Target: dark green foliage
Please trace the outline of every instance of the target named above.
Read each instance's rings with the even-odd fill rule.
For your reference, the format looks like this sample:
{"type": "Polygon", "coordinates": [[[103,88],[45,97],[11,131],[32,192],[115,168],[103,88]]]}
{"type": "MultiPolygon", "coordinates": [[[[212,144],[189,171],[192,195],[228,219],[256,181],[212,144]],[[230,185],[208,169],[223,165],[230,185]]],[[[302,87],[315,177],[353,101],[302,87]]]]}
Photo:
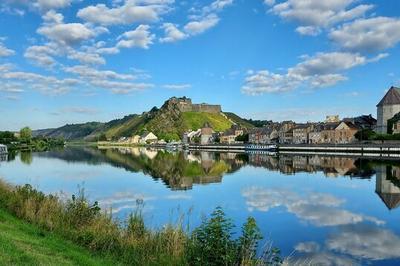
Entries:
{"type": "Polygon", "coordinates": [[[256,260],[257,256],[257,251],[258,243],[262,238],[261,232],[257,226],[255,219],[252,217],[247,218],[247,222],[243,225],[242,230],[242,235],[239,239],[240,254],[242,262],[251,262],[256,260]]]}
{"type": "Polygon", "coordinates": [[[235,138],[236,141],[248,142],[249,140],[249,134],[245,133],[247,134],[240,135],[235,138]]]}
{"type": "Polygon", "coordinates": [[[0,143],[3,144],[10,144],[18,140],[15,136],[13,132],[7,131],[0,131],[0,143]]]}
{"type": "Polygon", "coordinates": [[[400,119],[400,113],[395,114],[392,118],[387,121],[387,132],[388,134],[392,134],[393,132],[393,125],[399,121],[400,119]]]}
{"type": "Polygon", "coordinates": [[[237,239],[233,239],[234,231],[234,227],[232,221],[228,219],[221,208],[217,207],[208,220],[204,220],[200,226],[194,230],[188,243],[188,263],[191,265],[279,265],[282,261],[279,249],[272,248],[261,257],[257,256],[258,243],[263,238],[254,218],[249,217],[246,222],[242,227],[241,236],[237,239]]]}
{"type": "Polygon", "coordinates": [[[359,130],[355,135],[355,138],[358,140],[369,140],[373,139],[373,138],[376,134],[373,130],[369,129],[361,129],[363,130],[359,130]]]}
{"type": "Polygon", "coordinates": [[[237,246],[236,242],[232,239],[232,234],[233,225],[231,220],[227,219],[222,209],[219,206],[212,214],[210,219],[203,221],[200,227],[195,230],[192,234],[192,239],[190,248],[189,259],[190,263],[194,265],[232,265],[236,263],[237,259],[237,251],[236,253],[237,246]]]}

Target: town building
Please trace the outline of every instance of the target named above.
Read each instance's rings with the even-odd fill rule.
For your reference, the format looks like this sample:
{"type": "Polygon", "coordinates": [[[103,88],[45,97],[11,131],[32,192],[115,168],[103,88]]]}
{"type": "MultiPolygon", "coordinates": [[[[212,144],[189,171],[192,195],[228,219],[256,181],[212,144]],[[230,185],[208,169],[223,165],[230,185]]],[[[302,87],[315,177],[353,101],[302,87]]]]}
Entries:
{"type": "Polygon", "coordinates": [[[393,124],[393,126],[392,130],[393,134],[400,134],[400,121],[397,121],[397,122],[393,124]]]}
{"type": "Polygon", "coordinates": [[[140,143],[143,144],[147,144],[156,143],[158,140],[158,138],[154,133],[150,132],[146,132],[142,134],[140,138],[140,143]]]}
{"type": "Polygon", "coordinates": [[[387,121],[400,112],[400,88],[392,87],[391,87],[385,95],[377,105],[377,124],[376,131],[377,133],[386,134],[388,131],[387,125],[387,121]]]}
{"type": "Polygon", "coordinates": [[[259,128],[257,128],[250,130],[249,135],[249,142],[255,144],[266,144],[277,143],[278,141],[278,132],[275,126],[271,125],[270,126],[266,126],[259,128]]]}
{"type": "Polygon", "coordinates": [[[293,141],[291,141],[295,144],[305,144],[309,143],[309,133],[313,130],[314,126],[311,124],[297,124],[293,129],[293,141]]]}
{"type": "Polygon", "coordinates": [[[232,127],[224,132],[220,137],[220,143],[225,144],[232,144],[236,142],[236,138],[244,134],[244,130],[238,125],[232,125],[232,127]]]}
{"type": "Polygon", "coordinates": [[[326,115],[325,123],[336,123],[340,122],[340,120],[339,115],[328,115],[327,117],[326,115]]]}
{"type": "Polygon", "coordinates": [[[295,127],[295,123],[292,121],[283,121],[280,126],[278,132],[278,137],[279,143],[292,143],[293,133],[292,129],[295,127]]]}
{"type": "Polygon", "coordinates": [[[366,129],[375,130],[377,124],[377,120],[370,114],[368,115],[362,115],[357,117],[349,118],[344,118],[343,121],[346,122],[350,122],[352,123],[360,129],[366,129]]]}
{"type": "Polygon", "coordinates": [[[200,144],[204,145],[212,143],[213,139],[213,134],[214,132],[212,128],[208,122],[206,122],[201,129],[201,133],[200,144]]]}
{"type": "Polygon", "coordinates": [[[320,141],[319,143],[342,144],[350,143],[354,141],[355,141],[355,135],[358,131],[359,130],[355,125],[350,122],[342,122],[344,121],[337,123],[329,123],[325,125],[323,130],[321,132],[321,136],[320,141]]]}

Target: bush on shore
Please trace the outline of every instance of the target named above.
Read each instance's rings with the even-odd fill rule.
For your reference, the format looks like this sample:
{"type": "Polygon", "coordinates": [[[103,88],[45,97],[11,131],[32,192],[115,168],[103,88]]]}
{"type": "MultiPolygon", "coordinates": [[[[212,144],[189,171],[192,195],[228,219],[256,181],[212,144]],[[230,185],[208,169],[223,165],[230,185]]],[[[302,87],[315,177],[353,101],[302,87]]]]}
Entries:
{"type": "Polygon", "coordinates": [[[226,216],[222,209],[218,208],[212,213],[210,218],[204,220],[200,226],[191,232],[185,230],[182,223],[166,225],[159,229],[150,229],[145,225],[140,207],[130,215],[126,222],[122,223],[112,217],[111,213],[102,211],[97,202],[91,203],[87,200],[82,189],[69,200],[65,201],[53,195],[46,195],[29,185],[13,187],[0,181],[0,207],[5,209],[19,218],[58,234],[72,241],[93,251],[114,259],[121,264],[140,265],[280,265],[282,261],[278,249],[271,248],[258,257],[257,252],[258,244],[262,237],[254,219],[250,217],[243,226],[240,237],[234,238],[233,223],[226,216]]]}

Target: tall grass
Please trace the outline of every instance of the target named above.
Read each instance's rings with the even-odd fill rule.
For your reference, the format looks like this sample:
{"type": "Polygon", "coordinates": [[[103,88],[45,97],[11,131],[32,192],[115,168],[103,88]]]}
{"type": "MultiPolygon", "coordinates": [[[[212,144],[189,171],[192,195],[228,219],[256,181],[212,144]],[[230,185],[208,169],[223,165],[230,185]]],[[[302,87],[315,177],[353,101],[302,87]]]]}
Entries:
{"type": "Polygon", "coordinates": [[[112,218],[111,212],[101,211],[97,202],[91,203],[86,198],[83,189],[69,200],[62,200],[58,197],[53,195],[46,195],[29,185],[13,187],[0,181],[0,207],[20,218],[47,230],[54,232],[96,253],[112,258],[117,264],[130,265],[278,265],[282,263],[278,250],[273,248],[257,257],[257,246],[262,237],[254,219],[250,217],[242,228],[241,234],[238,238],[234,238],[233,225],[221,208],[217,208],[208,219],[204,219],[201,225],[190,232],[184,228],[182,221],[175,224],[168,224],[159,229],[150,229],[145,225],[140,207],[124,222],[112,218]]]}

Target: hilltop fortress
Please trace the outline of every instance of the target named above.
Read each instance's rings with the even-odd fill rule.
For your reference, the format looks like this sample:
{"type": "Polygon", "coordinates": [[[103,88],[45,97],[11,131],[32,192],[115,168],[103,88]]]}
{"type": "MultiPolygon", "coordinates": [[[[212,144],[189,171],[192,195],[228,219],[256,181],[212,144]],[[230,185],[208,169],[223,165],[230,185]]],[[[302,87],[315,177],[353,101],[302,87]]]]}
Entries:
{"type": "Polygon", "coordinates": [[[193,104],[190,98],[185,97],[179,98],[174,97],[169,100],[169,101],[177,106],[180,111],[183,112],[197,112],[216,113],[221,113],[222,111],[221,106],[219,105],[212,105],[204,103],[198,104],[193,104]]]}

